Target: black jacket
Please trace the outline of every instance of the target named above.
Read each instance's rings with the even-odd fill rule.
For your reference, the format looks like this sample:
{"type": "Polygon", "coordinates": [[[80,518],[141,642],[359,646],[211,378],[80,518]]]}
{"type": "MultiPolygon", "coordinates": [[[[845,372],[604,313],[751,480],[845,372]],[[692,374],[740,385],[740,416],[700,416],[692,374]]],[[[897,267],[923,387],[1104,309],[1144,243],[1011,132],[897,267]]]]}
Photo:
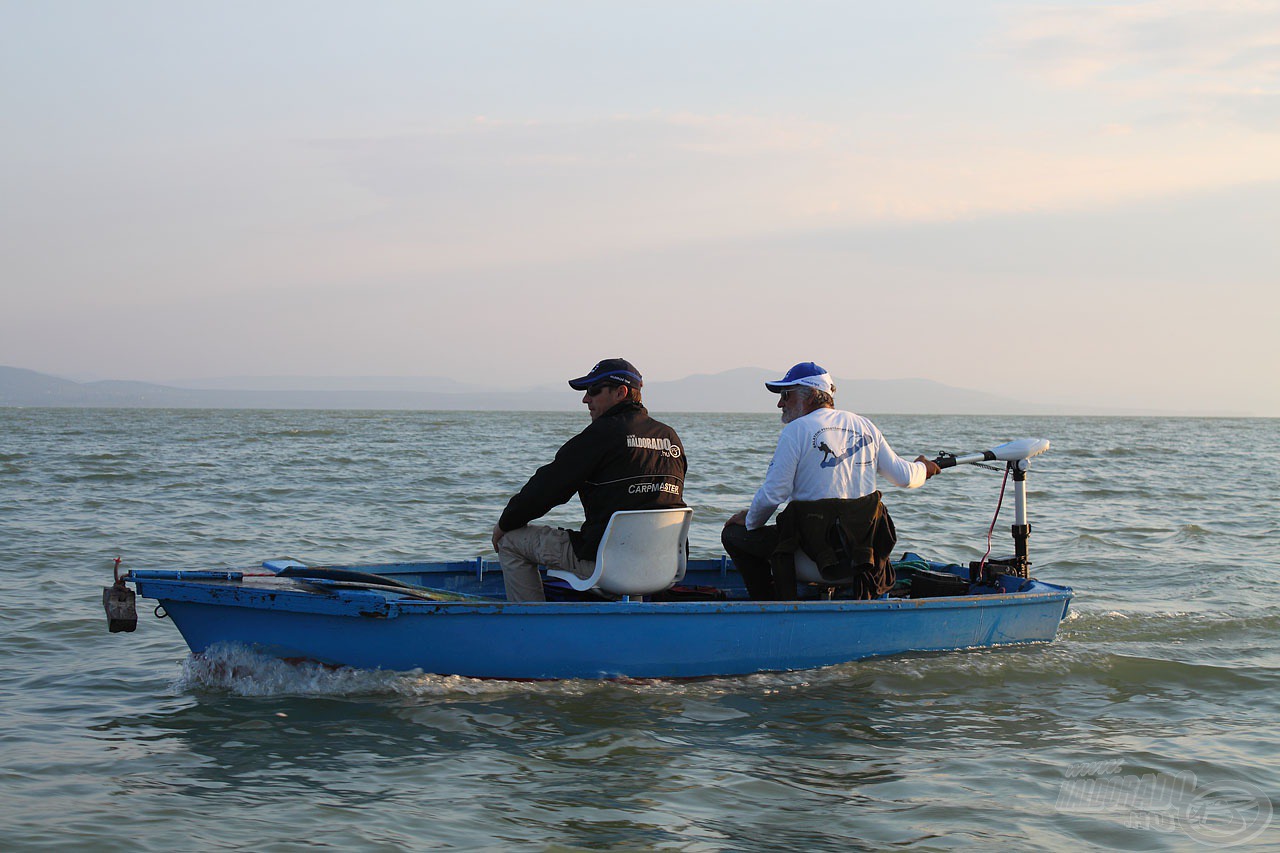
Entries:
{"type": "Polygon", "coordinates": [[[574,550],[580,559],[593,560],[608,521],[615,511],[624,510],[683,507],[683,486],[687,463],[679,437],[672,428],[649,417],[644,405],[626,400],[600,416],[558,450],[553,461],[539,468],[507,505],[498,522],[504,532],[522,527],[578,494],[584,509],[585,520],[581,531],[569,531],[574,550]]]}
{"type": "Polygon", "coordinates": [[[850,586],[855,599],[876,598],[893,587],[897,576],[890,561],[896,542],[896,528],[881,499],[881,493],[877,491],[855,499],[826,499],[811,501],[792,501],[777,519],[779,542],[769,558],[779,590],[793,590],[795,586],[794,551],[802,548],[817,565],[823,578],[835,585],[850,586]]]}

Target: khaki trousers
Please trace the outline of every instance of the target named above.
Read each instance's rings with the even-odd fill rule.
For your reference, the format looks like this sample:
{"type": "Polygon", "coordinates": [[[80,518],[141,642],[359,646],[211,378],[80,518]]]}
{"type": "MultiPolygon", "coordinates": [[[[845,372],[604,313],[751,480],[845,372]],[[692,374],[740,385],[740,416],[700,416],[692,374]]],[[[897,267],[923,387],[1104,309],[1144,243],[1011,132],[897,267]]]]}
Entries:
{"type": "Polygon", "coordinates": [[[500,541],[498,551],[507,599],[517,603],[546,601],[538,565],[549,568],[567,570],[585,580],[594,572],[594,561],[580,560],[574,552],[566,529],[542,526],[527,526],[506,533],[500,541]]]}

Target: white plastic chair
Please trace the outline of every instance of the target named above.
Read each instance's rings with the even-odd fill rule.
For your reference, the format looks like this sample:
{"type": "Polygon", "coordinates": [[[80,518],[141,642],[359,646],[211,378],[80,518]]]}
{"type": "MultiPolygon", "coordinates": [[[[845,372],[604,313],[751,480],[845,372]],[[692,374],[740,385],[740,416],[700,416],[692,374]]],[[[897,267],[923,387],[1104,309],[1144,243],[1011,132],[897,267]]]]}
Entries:
{"type": "Polygon", "coordinates": [[[665,590],[682,579],[687,566],[686,543],[693,509],[686,508],[617,511],[610,518],[597,552],[594,573],[585,580],[566,570],[548,569],[546,575],[566,581],[573,589],[581,591],[597,588],[628,600],[631,595],[645,595],[665,590]]]}
{"type": "Polygon", "coordinates": [[[797,582],[805,583],[824,588],[828,599],[833,598],[836,588],[847,584],[833,582],[823,577],[817,564],[807,552],[798,548],[794,553],[794,562],[797,582]]]}
{"type": "Polygon", "coordinates": [[[794,553],[794,562],[797,581],[825,588],[827,597],[832,598],[836,588],[847,584],[833,582],[824,578],[816,562],[802,549],[797,549],[794,553]]]}
{"type": "Polygon", "coordinates": [[[794,553],[795,572],[797,580],[803,583],[808,583],[820,585],[831,585],[822,577],[818,564],[802,549],[798,548],[794,553]]]}

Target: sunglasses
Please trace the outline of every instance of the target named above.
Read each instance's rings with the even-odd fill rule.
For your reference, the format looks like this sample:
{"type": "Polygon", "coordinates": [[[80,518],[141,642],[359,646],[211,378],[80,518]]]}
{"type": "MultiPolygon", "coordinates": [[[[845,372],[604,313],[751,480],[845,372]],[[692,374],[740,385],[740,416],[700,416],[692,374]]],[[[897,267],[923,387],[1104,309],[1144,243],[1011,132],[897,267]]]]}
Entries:
{"type": "Polygon", "coordinates": [[[591,397],[595,397],[607,388],[621,387],[616,383],[601,382],[594,384],[587,388],[586,395],[591,397]]]}

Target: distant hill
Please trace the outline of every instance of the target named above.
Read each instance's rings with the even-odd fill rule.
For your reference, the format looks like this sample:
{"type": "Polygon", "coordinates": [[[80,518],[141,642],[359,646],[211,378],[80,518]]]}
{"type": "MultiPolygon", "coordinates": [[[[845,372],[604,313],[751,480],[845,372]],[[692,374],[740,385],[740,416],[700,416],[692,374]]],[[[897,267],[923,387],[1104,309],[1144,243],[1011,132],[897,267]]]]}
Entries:
{"type": "MultiPolygon", "coordinates": [[[[0,406],[53,407],[442,410],[566,411],[579,409],[581,396],[564,385],[520,390],[479,389],[436,377],[244,377],[200,381],[201,388],[127,381],[76,382],[20,368],[0,367],[0,406]]],[[[1065,414],[1058,408],[1025,402],[921,379],[881,380],[837,380],[837,402],[843,407],[864,413],[939,414],[1065,414]]],[[[674,381],[646,383],[645,402],[656,412],[769,412],[776,401],[763,387],[764,380],[776,378],[780,372],[761,368],[742,368],[715,374],[698,374],[674,381]]]]}
{"type": "Polygon", "coordinates": [[[247,391],[368,391],[424,393],[465,393],[473,389],[472,384],[449,378],[425,376],[369,376],[347,377],[285,376],[234,376],[191,380],[176,380],[164,384],[174,387],[186,389],[247,391]]]}
{"type": "MultiPolygon", "coordinates": [[[[869,413],[934,414],[1052,414],[1053,408],[971,390],[957,388],[924,379],[874,380],[849,380],[835,377],[837,406],[855,411],[869,413]]],[[[656,382],[645,385],[645,398],[655,411],[696,411],[729,412],[770,411],[776,404],[776,398],[764,388],[764,381],[778,378],[783,372],[758,368],[740,368],[716,374],[701,374],[670,382],[656,382]]]]}
{"type": "Polygon", "coordinates": [[[281,389],[186,388],[151,383],[124,381],[75,382],[19,368],[0,367],[0,406],[156,408],[327,409],[496,410],[551,410],[572,408],[575,398],[566,403],[559,399],[562,395],[547,391],[506,392],[434,392],[341,387],[347,383],[358,384],[359,380],[300,379],[299,384],[313,387],[300,389],[281,389]]]}

